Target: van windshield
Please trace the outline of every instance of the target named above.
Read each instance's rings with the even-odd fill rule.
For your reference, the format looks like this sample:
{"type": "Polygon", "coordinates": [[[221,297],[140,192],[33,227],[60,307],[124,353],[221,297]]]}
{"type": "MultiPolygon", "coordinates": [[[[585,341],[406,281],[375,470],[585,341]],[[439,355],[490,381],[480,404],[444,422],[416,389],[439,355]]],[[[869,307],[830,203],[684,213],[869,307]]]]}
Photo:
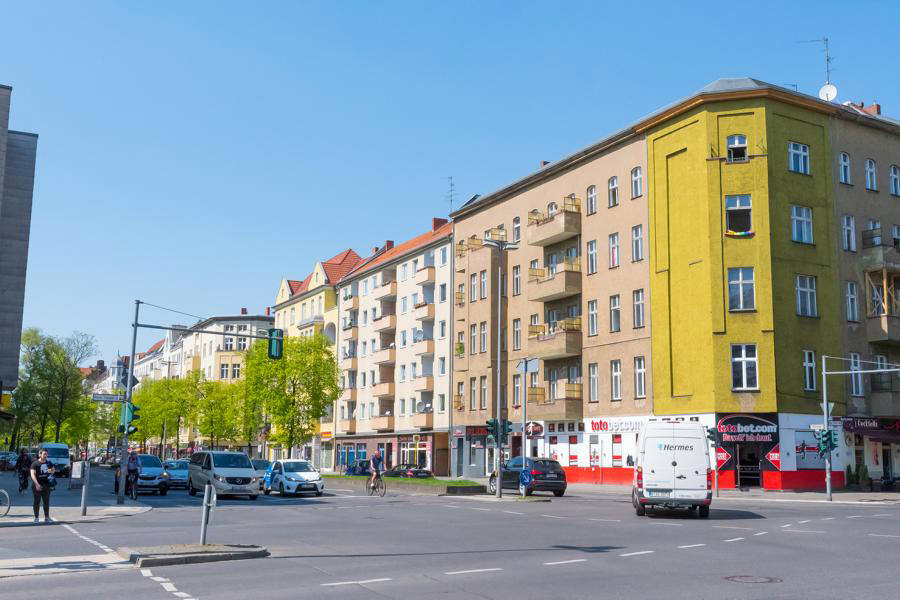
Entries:
{"type": "Polygon", "coordinates": [[[48,453],[49,458],[68,458],[69,456],[68,450],[65,448],[53,447],[48,448],[44,448],[48,453]]]}
{"type": "Polygon", "coordinates": [[[253,468],[250,460],[246,455],[237,453],[230,453],[226,454],[215,454],[212,456],[214,465],[215,467],[226,468],[253,468]]]}

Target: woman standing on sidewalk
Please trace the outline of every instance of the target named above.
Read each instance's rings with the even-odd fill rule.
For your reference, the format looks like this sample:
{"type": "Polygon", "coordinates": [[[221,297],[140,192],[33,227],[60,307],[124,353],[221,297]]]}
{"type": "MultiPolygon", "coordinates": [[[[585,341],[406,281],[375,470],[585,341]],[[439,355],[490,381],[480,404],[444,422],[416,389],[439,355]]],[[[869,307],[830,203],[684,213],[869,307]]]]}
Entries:
{"type": "Polygon", "coordinates": [[[34,522],[35,524],[39,523],[39,507],[43,501],[44,519],[45,524],[51,522],[49,515],[51,486],[50,479],[55,470],[54,465],[47,459],[48,455],[48,451],[43,449],[39,451],[38,459],[31,464],[30,473],[32,484],[34,503],[33,502],[34,522]]]}

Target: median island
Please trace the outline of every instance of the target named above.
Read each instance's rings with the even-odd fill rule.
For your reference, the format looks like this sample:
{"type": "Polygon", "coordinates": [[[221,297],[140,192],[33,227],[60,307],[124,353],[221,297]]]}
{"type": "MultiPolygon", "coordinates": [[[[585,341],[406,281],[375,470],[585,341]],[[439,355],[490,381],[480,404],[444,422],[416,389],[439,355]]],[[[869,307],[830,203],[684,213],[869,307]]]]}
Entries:
{"type": "MultiPolygon", "coordinates": [[[[432,478],[384,477],[388,492],[398,491],[438,495],[468,495],[485,493],[485,485],[469,480],[447,480],[432,478]]],[[[331,485],[345,485],[355,490],[364,490],[369,477],[365,475],[350,475],[328,474],[323,473],[322,477],[331,485]]]]}

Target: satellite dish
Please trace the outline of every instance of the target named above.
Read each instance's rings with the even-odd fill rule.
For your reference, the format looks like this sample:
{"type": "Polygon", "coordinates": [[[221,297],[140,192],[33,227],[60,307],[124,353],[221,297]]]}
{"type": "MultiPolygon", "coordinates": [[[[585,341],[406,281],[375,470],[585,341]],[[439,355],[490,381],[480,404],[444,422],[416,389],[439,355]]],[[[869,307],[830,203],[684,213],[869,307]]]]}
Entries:
{"type": "Polygon", "coordinates": [[[837,95],[837,88],[833,84],[827,83],[819,90],[818,95],[820,99],[829,102],[833,101],[837,95]]]}

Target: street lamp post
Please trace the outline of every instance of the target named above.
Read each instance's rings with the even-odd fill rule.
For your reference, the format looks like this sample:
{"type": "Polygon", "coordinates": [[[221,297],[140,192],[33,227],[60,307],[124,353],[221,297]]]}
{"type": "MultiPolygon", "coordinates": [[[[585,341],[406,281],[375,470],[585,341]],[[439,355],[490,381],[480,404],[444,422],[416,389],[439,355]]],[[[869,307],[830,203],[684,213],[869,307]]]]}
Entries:
{"type": "Polygon", "coordinates": [[[483,244],[498,249],[497,307],[497,338],[496,371],[496,418],[498,422],[498,432],[495,441],[494,473],[495,471],[495,493],[497,498],[502,498],[502,475],[500,471],[501,462],[500,458],[502,451],[502,423],[501,386],[502,382],[501,373],[502,321],[502,299],[503,255],[504,251],[516,250],[519,245],[515,242],[509,242],[504,239],[499,239],[501,230],[496,230],[498,239],[484,239],[483,244]]]}

